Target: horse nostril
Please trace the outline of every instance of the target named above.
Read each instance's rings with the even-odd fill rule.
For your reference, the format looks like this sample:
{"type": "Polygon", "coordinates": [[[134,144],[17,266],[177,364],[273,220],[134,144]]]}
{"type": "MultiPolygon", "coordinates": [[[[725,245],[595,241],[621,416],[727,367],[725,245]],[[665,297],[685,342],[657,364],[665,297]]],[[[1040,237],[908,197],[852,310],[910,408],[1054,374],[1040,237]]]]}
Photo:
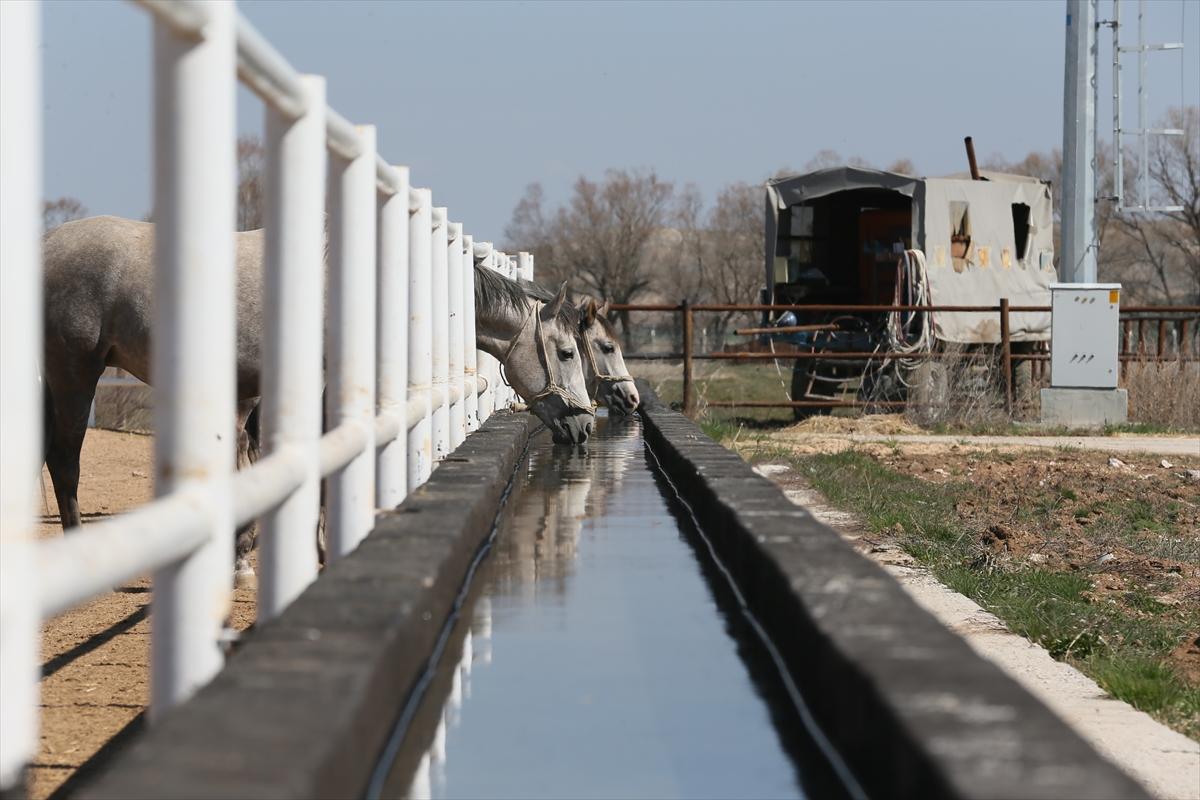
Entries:
{"type": "Polygon", "coordinates": [[[590,422],[585,425],[585,431],[586,435],[590,436],[593,432],[593,423],[590,422]]]}

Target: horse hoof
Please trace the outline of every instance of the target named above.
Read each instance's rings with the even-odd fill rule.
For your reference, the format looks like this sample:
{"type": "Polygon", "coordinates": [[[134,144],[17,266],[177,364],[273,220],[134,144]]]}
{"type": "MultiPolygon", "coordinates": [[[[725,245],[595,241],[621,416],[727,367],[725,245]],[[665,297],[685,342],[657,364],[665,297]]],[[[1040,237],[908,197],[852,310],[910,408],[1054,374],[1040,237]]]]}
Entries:
{"type": "Polygon", "coordinates": [[[252,569],[236,572],[234,578],[234,589],[256,589],[258,584],[257,577],[252,569]]]}

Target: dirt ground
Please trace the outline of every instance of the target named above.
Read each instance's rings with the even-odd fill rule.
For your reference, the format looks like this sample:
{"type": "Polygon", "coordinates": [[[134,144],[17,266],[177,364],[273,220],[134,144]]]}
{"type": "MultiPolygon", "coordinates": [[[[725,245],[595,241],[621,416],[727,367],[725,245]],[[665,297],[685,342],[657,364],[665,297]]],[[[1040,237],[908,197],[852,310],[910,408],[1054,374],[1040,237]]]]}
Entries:
{"type": "MultiPolygon", "coordinates": [[[[29,795],[33,800],[70,794],[144,726],[144,710],[149,700],[150,578],[144,575],[109,594],[48,621],[43,627],[42,648],[41,747],[29,770],[29,795]]],[[[148,502],[152,497],[153,437],[141,434],[92,429],[86,437],[81,462],[80,498],[84,527],[148,502]]],[[[42,474],[46,493],[38,536],[42,538],[61,536],[57,507],[48,473],[42,474]]],[[[253,591],[237,590],[230,625],[242,631],[252,623],[255,615],[253,591]]]]}

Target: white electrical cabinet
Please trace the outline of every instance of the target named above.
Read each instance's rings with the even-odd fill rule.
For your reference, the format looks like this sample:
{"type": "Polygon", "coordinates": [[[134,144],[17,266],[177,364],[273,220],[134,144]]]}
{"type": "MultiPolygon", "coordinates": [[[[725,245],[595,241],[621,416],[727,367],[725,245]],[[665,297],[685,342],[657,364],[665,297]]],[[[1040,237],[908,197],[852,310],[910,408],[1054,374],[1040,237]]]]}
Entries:
{"type": "Polygon", "coordinates": [[[1116,389],[1118,377],[1119,303],[1120,284],[1052,283],[1051,384],[1054,388],[1087,388],[1116,389]]]}

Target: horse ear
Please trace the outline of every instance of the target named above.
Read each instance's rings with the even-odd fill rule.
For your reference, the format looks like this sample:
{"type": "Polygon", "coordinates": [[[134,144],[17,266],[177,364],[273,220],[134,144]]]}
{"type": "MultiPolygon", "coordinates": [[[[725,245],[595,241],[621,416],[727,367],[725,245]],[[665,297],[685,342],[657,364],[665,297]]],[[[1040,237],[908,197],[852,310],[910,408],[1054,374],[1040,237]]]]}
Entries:
{"type": "Polygon", "coordinates": [[[589,326],[595,323],[598,311],[598,308],[593,298],[588,298],[587,301],[586,315],[587,323],[589,326]]]}
{"type": "Polygon", "coordinates": [[[548,314],[548,318],[552,318],[559,313],[566,299],[568,287],[568,282],[564,281],[556,297],[551,302],[547,304],[548,314]]]}
{"type": "Polygon", "coordinates": [[[606,299],[602,306],[595,312],[597,315],[607,317],[611,301],[606,299]]]}

